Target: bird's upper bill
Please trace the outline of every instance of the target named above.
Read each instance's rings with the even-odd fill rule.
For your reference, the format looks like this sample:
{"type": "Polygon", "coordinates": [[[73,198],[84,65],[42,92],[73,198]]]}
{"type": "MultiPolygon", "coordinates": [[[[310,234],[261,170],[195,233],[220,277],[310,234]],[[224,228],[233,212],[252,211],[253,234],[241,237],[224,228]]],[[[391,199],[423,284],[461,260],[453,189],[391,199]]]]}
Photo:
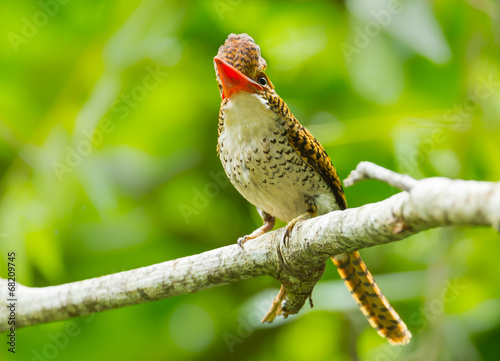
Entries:
{"type": "Polygon", "coordinates": [[[229,98],[231,97],[231,95],[239,91],[245,91],[250,93],[254,93],[258,90],[263,90],[262,86],[253,80],[225,61],[215,57],[214,60],[217,70],[218,75],[222,86],[222,94],[221,92],[222,99],[229,98]]]}
{"type": "Polygon", "coordinates": [[[264,88],[256,82],[258,76],[264,72],[267,66],[266,61],[260,56],[260,48],[249,35],[244,34],[230,34],[224,43],[219,48],[217,55],[214,59],[217,75],[222,98],[228,98],[233,94],[239,91],[244,91],[254,93],[264,88]]]}

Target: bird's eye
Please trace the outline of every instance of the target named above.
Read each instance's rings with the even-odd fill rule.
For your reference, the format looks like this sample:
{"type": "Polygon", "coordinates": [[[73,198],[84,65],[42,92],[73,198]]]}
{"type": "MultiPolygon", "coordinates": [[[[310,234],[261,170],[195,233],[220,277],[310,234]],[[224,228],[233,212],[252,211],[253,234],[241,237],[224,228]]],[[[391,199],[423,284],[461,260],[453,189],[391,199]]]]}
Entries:
{"type": "Polygon", "coordinates": [[[265,86],[268,84],[267,78],[263,76],[259,76],[258,78],[257,76],[257,81],[260,85],[265,86]]]}

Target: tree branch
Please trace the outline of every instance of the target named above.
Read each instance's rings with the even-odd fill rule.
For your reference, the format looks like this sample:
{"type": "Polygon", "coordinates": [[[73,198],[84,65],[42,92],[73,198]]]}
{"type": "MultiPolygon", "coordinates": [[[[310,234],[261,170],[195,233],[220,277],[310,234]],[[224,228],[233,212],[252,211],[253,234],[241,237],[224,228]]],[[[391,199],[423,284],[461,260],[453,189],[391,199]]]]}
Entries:
{"type": "MultiPolygon", "coordinates": [[[[15,293],[17,298],[16,327],[46,323],[198,291],[255,277],[267,275],[279,280],[284,286],[287,294],[282,306],[285,316],[298,312],[311,293],[314,286],[323,274],[326,260],[333,255],[400,240],[424,230],[440,226],[457,225],[475,225],[490,226],[500,231],[500,183],[429,178],[418,181],[367,162],[362,162],[346,181],[347,186],[363,179],[377,179],[406,190],[383,201],[343,211],[337,211],[302,222],[295,227],[286,245],[282,243],[284,228],[270,232],[246,243],[243,249],[235,244],[195,255],[142,268],[72,283],[42,288],[33,288],[17,284],[15,293]]],[[[7,280],[0,279],[0,308],[7,309],[8,304],[7,280]]],[[[0,331],[9,330],[8,313],[2,312],[0,316],[0,331]]]]}

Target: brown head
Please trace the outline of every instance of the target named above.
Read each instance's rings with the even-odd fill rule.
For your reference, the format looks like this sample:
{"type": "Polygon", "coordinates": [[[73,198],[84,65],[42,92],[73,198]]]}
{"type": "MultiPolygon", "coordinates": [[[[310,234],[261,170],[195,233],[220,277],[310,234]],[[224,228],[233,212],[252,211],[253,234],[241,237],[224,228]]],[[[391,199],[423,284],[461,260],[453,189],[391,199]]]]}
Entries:
{"type": "Polygon", "coordinates": [[[219,48],[217,56],[214,59],[218,83],[222,98],[228,98],[234,93],[238,91],[246,91],[252,93],[260,93],[268,91],[272,91],[274,87],[264,72],[267,66],[265,59],[261,57],[260,48],[250,36],[246,34],[230,34],[223,45],[219,48]]]}

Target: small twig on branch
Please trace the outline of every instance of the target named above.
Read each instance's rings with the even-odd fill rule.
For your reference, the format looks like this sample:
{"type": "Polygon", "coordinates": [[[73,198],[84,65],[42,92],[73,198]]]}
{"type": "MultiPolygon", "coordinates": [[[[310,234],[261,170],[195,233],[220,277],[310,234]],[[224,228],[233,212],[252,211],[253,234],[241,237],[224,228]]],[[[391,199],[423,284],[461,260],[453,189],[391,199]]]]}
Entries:
{"type": "MultiPolygon", "coordinates": [[[[294,228],[286,245],[282,242],[284,228],[268,233],[246,243],[244,250],[235,244],[195,255],[129,271],[57,286],[34,288],[17,284],[16,288],[19,305],[16,316],[16,328],[67,319],[88,314],[198,291],[265,275],[278,279],[284,287],[285,301],[280,305],[283,316],[299,312],[323,273],[326,261],[330,256],[396,241],[430,228],[452,225],[475,225],[490,226],[500,231],[500,183],[429,178],[417,181],[409,177],[400,175],[370,163],[362,162],[349,178],[348,185],[363,179],[377,179],[406,190],[380,202],[340,211],[336,211],[305,221],[294,228]]],[[[6,310],[7,305],[7,280],[0,279],[0,309],[6,310]]],[[[7,322],[8,312],[0,312],[0,331],[5,331],[10,327],[7,322]]]]}
{"type": "Polygon", "coordinates": [[[407,175],[403,175],[392,171],[367,161],[359,163],[355,170],[354,169],[344,181],[344,186],[347,187],[351,186],[363,180],[372,179],[379,180],[399,189],[409,191],[416,185],[418,181],[407,175]]]}

